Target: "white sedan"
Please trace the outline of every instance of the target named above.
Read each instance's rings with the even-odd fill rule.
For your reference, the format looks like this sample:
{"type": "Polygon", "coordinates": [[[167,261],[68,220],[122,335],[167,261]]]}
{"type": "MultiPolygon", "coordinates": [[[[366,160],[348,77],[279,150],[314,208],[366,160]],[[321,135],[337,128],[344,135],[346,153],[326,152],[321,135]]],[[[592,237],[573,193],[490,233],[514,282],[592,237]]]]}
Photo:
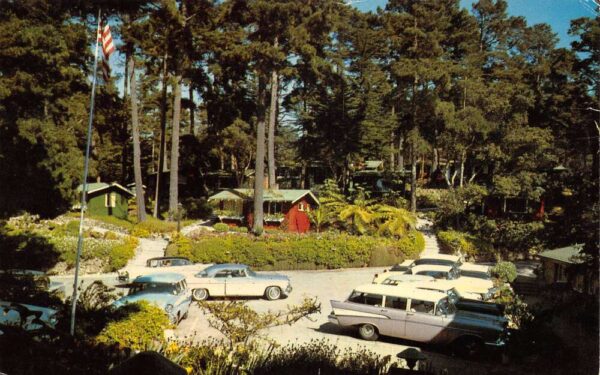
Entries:
{"type": "Polygon", "coordinates": [[[273,274],[258,274],[251,270],[249,266],[242,264],[215,264],[187,279],[189,287],[192,289],[192,297],[198,301],[207,299],[211,297],[247,296],[256,297],[264,296],[267,300],[275,300],[286,296],[290,294],[292,289],[288,276],[273,274]]]}

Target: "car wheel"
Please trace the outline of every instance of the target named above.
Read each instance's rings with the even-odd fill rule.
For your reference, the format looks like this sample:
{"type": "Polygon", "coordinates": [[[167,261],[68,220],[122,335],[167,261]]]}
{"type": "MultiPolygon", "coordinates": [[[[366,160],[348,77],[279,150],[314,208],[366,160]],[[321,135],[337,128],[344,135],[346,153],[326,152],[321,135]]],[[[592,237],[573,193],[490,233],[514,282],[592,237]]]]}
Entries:
{"type": "Polygon", "coordinates": [[[188,318],[189,311],[186,311],[182,318],[182,320],[184,320],[188,318]]]}
{"type": "Polygon", "coordinates": [[[379,335],[377,331],[376,327],[370,324],[364,324],[359,327],[358,332],[361,338],[365,340],[372,341],[373,341],[377,340],[379,335]]]}
{"type": "Polygon", "coordinates": [[[272,287],[268,287],[265,292],[265,295],[268,300],[276,300],[280,298],[281,298],[281,290],[279,287],[275,286],[270,286],[272,287]]]}
{"type": "Polygon", "coordinates": [[[192,296],[195,301],[203,301],[209,298],[209,294],[207,289],[199,288],[201,289],[194,289],[192,293],[192,296]]]}
{"type": "Polygon", "coordinates": [[[464,337],[457,339],[454,343],[454,354],[461,357],[466,358],[472,358],[476,357],[481,354],[484,346],[482,340],[476,337],[464,337]]]}

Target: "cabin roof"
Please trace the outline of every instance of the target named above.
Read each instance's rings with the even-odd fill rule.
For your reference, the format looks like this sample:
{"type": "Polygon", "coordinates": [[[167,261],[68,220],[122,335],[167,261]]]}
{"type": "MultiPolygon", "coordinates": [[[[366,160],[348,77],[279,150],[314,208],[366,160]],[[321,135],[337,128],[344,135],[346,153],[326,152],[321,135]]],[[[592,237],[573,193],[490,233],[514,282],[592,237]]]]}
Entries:
{"type": "MultiPolygon", "coordinates": [[[[311,197],[314,202],[318,205],[320,204],[317,198],[310,190],[292,189],[265,189],[263,193],[263,200],[266,202],[288,202],[295,203],[307,195],[311,197]]],[[[221,200],[245,200],[249,201],[253,200],[254,189],[245,189],[239,188],[237,189],[225,189],[216,194],[209,197],[208,201],[221,200]]]]}
{"type": "Polygon", "coordinates": [[[570,264],[580,264],[584,262],[584,259],[581,255],[581,250],[583,249],[583,245],[579,244],[575,244],[570,246],[549,250],[544,251],[538,254],[540,258],[550,259],[556,261],[563,263],[570,264]]]}

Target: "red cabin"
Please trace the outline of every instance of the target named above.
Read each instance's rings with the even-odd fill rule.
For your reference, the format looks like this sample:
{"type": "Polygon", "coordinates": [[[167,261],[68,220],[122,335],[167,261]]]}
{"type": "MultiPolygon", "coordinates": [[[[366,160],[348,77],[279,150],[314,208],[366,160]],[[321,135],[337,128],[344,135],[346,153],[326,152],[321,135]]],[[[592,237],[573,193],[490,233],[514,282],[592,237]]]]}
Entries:
{"type": "MultiPolygon", "coordinates": [[[[263,196],[264,224],[266,228],[280,228],[283,224],[289,232],[306,233],[310,228],[310,220],[308,215],[310,211],[319,207],[320,203],[314,194],[309,190],[283,189],[274,190],[264,189],[263,196]]],[[[221,222],[234,226],[246,225],[251,226],[253,221],[253,189],[226,189],[208,198],[208,201],[214,206],[214,212],[221,222]]]]}

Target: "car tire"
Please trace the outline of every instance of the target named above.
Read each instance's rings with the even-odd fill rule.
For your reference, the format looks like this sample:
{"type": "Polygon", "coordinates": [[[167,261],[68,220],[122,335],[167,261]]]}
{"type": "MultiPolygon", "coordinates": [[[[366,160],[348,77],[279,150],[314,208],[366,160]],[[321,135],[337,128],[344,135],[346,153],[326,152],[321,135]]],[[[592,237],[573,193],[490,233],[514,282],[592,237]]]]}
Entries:
{"type": "Polygon", "coordinates": [[[198,288],[200,289],[194,289],[192,292],[192,296],[195,301],[203,301],[208,299],[209,298],[209,294],[208,290],[203,288],[198,288]]]}
{"type": "Polygon", "coordinates": [[[454,350],[454,354],[460,357],[465,358],[474,358],[478,356],[482,353],[484,345],[482,340],[479,338],[471,336],[463,337],[456,339],[453,344],[454,350]]]}
{"type": "Polygon", "coordinates": [[[272,287],[268,287],[265,291],[265,296],[267,300],[276,300],[281,298],[282,294],[281,290],[279,287],[275,286],[270,286],[272,287]]]}
{"type": "Polygon", "coordinates": [[[379,335],[376,327],[370,324],[361,324],[363,325],[359,326],[358,332],[360,337],[365,340],[370,341],[374,341],[378,339],[379,335]]]}

